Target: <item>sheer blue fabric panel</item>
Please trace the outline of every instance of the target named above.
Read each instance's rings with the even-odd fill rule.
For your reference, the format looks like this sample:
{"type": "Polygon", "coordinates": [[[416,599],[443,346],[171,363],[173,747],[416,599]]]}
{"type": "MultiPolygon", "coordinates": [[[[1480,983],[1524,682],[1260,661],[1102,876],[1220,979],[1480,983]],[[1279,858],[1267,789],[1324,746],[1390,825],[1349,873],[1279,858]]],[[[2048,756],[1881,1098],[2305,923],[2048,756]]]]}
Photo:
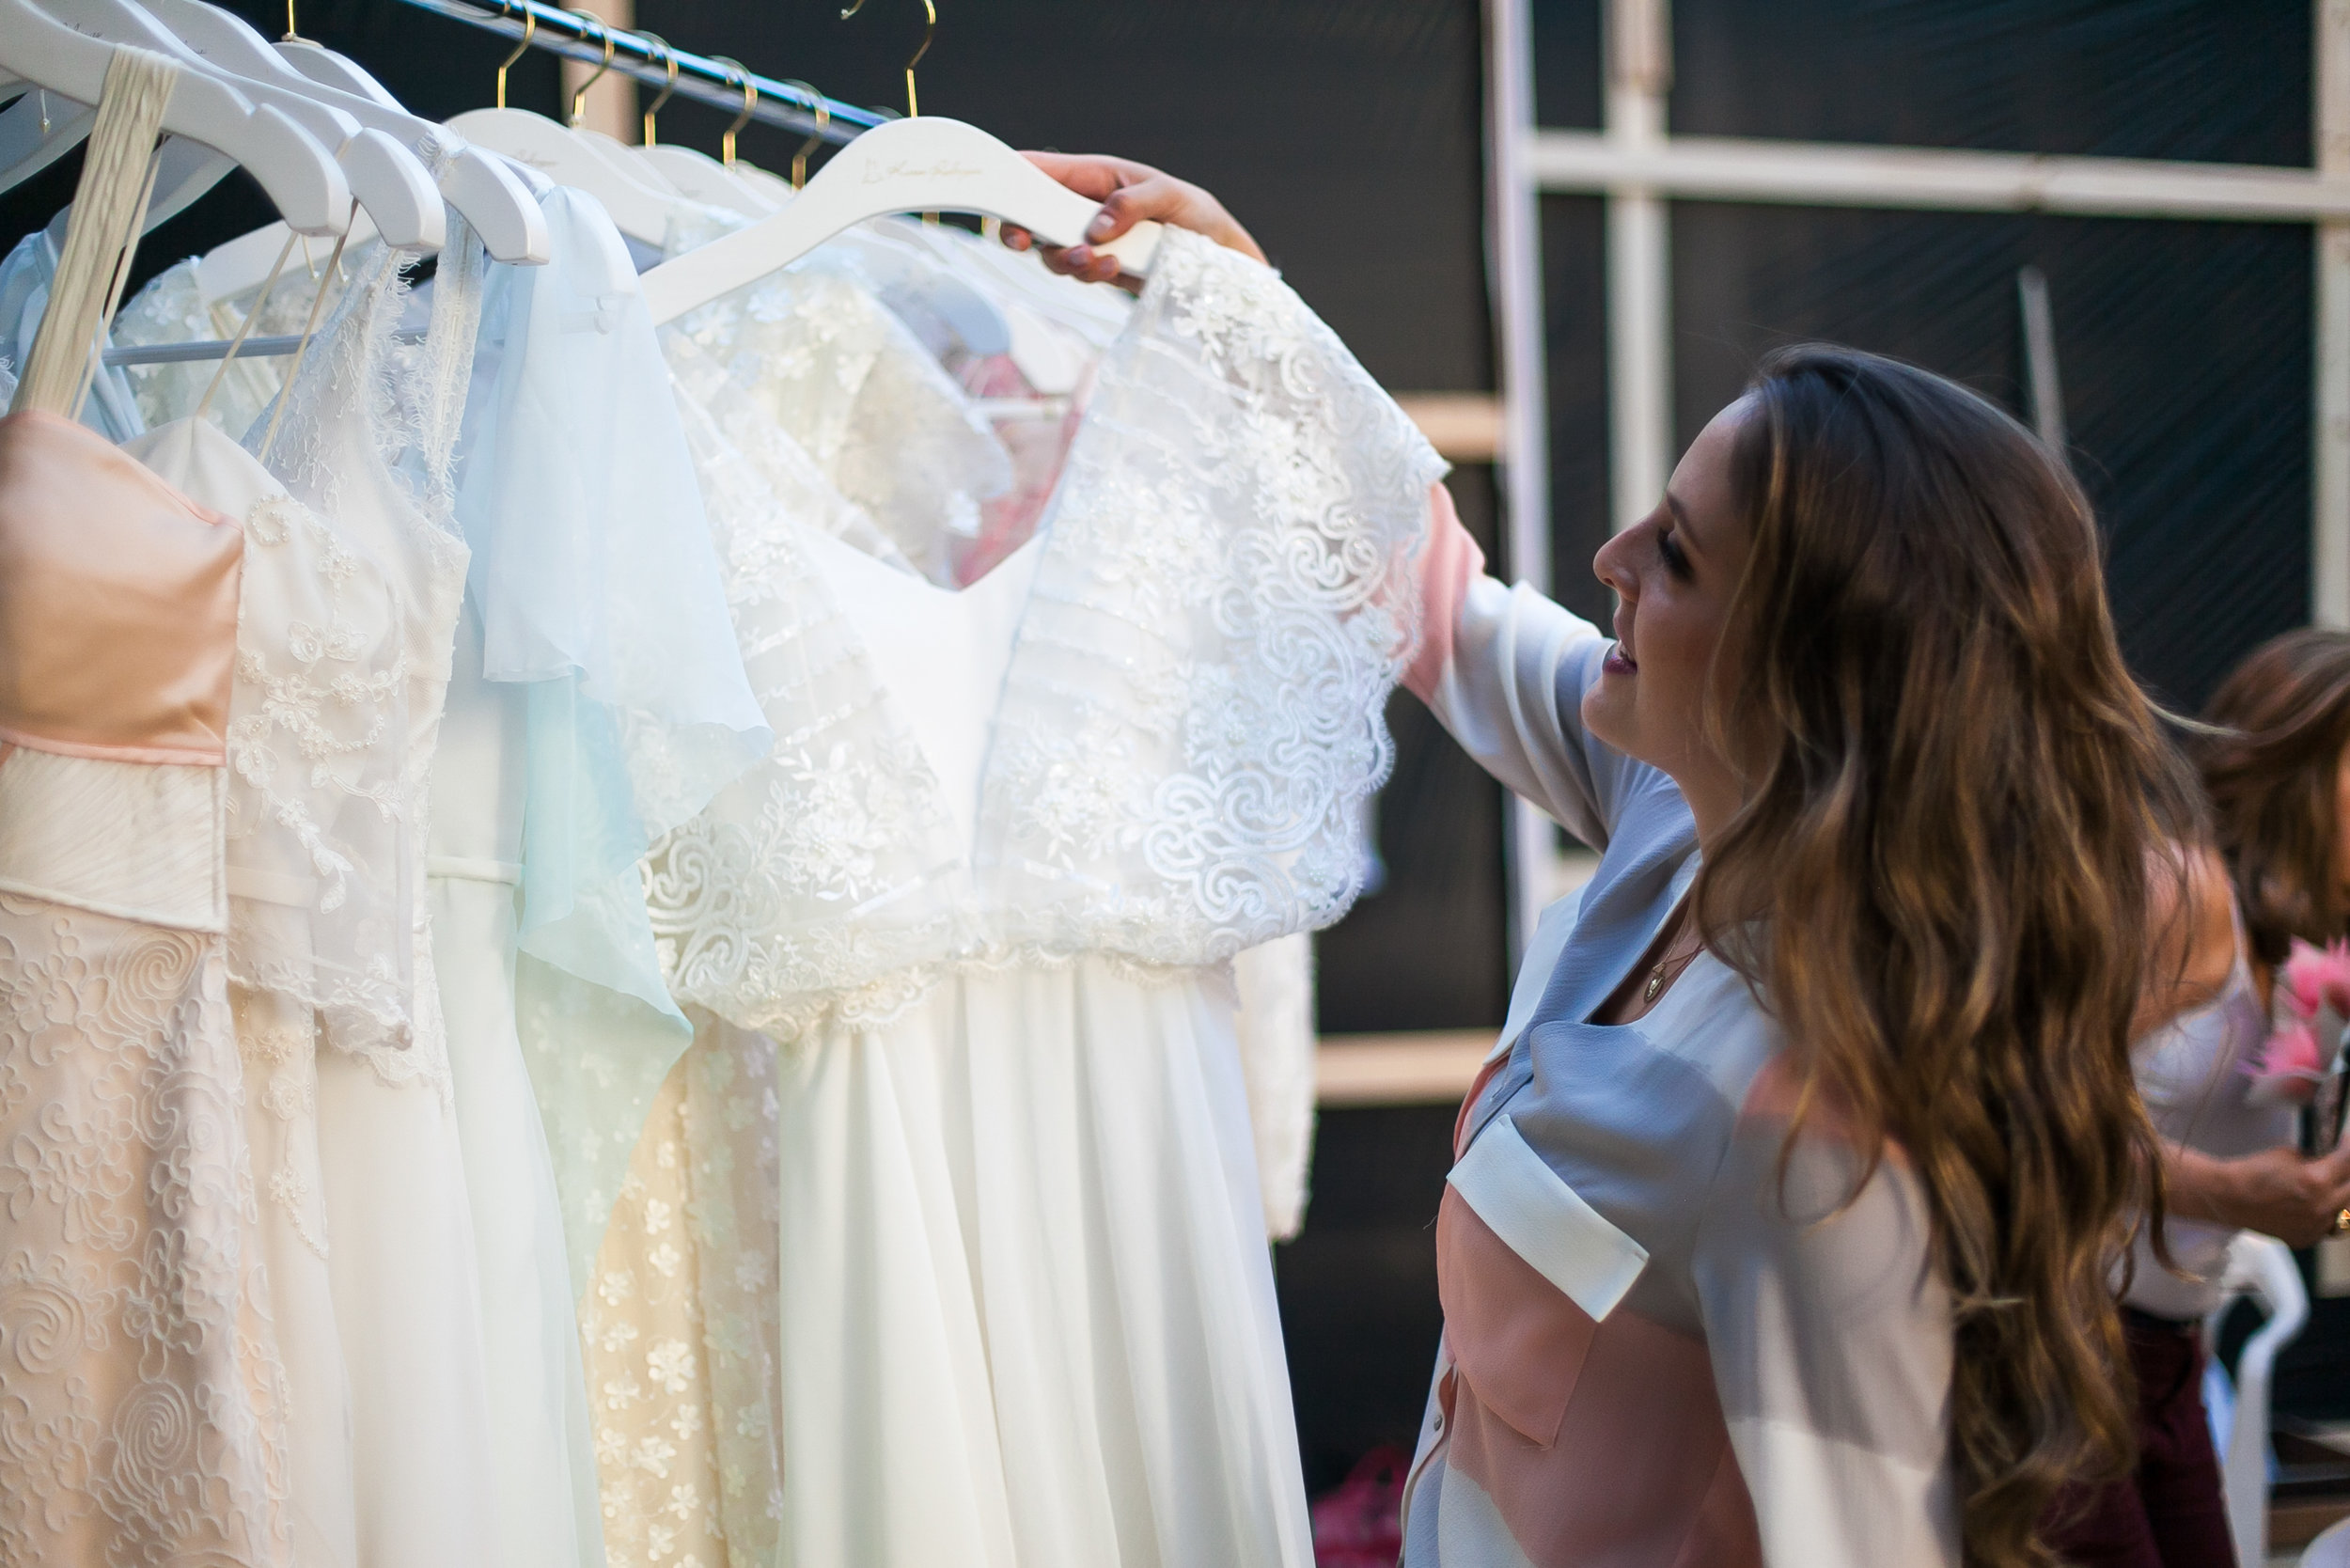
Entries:
{"type": "Polygon", "coordinates": [[[627,249],[607,215],[588,196],[555,186],[541,193],[554,258],[543,267],[493,267],[475,368],[456,510],[473,553],[468,589],[483,624],[486,678],[526,685],[526,789],[520,895],[517,1022],[555,1162],[575,1287],[585,1282],[651,1099],[693,1033],[663,980],[637,864],[654,838],[694,816],[723,786],[766,755],[774,741],[746,680],[670,380],[627,249]]]}
{"type": "Polygon", "coordinates": [[[547,266],[494,268],[475,377],[476,416],[463,460],[457,511],[474,555],[468,585],[484,626],[486,678],[530,684],[529,761],[521,926],[523,951],[639,998],[684,1027],[661,980],[640,899],[610,897],[604,885],[628,878],[652,838],[692,816],[722,785],[766,754],[773,742],[742,668],[694,473],[649,312],[619,235],[591,197],[557,186],[543,196],[555,258],[547,266]]]}

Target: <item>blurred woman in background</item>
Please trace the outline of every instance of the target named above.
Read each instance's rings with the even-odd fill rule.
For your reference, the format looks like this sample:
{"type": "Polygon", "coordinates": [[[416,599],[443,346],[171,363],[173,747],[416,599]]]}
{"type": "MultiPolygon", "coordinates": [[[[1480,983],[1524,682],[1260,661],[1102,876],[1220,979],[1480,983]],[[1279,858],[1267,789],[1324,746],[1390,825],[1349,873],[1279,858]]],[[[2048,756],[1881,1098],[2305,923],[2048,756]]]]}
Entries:
{"type": "Polygon", "coordinates": [[[2223,1568],[2235,1561],[2201,1388],[2205,1358],[2200,1325],[2218,1304],[2229,1243],[2245,1229],[2305,1247],[2350,1227],[2350,1151],[2306,1158],[2295,1148],[2294,1103],[2255,1086],[2264,1046],[2277,1025],[2279,977],[2295,939],[2321,948],[2350,932],[2350,634],[2304,629],[2260,647],[2220,685],[2202,716],[2212,728],[2190,747],[2209,800],[2214,848],[2196,853],[2189,881],[2190,939],[2172,1002],[2187,1009],[2144,1034],[2137,1049],[2137,1081],[2163,1143],[2170,1212],[2162,1231],[2172,1267],[2165,1267],[2145,1232],[2138,1237],[2122,1313],[2138,1389],[2138,1460],[2132,1475],[2098,1491],[2058,1534],[2064,1560],[2091,1568],[2223,1568]]]}

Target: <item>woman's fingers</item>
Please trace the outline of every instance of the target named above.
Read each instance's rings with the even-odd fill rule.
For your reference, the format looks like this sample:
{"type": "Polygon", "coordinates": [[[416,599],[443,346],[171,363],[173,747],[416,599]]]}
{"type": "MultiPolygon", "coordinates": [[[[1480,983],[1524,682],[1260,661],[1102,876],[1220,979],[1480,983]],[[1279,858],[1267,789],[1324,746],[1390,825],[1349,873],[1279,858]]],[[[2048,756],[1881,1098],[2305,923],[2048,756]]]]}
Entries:
{"type": "Polygon", "coordinates": [[[1023,155],[1059,183],[1095,201],[1104,200],[1122,185],[1132,184],[1160,174],[1156,169],[1131,160],[1100,154],[1068,154],[1047,151],[1027,151],[1023,155]]]}
{"type": "Polygon", "coordinates": [[[1261,261],[1264,256],[1254,241],[1208,192],[1149,166],[1121,158],[1031,151],[1025,154],[1039,168],[1073,191],[1101,203],[1079,243],[1062,248],[1042,243],[1033,233],[1008,224],[999,230],[1004,243],[1016,250],[1035,249],[1050,271],[1087,281],[1111,282],[1120,275],[1117,260],[1092,248],[1113,241],[1146,220],[1191,229],[1261,261]]]}

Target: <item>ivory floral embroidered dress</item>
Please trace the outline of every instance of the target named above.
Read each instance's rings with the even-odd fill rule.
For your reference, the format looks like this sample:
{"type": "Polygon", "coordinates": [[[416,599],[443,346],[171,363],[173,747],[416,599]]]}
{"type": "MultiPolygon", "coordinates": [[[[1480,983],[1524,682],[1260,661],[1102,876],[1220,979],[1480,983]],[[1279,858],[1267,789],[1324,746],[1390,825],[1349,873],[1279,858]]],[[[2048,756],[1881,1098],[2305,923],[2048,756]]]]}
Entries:
{"type": "Polygon", "coordinates": [[[244,1075],[244,1115],[259,1200],[258,1231],[286,1374],[293,1549],[305,1568],[359,1561],[352,1412],[332,1291],[318,1115],[318,1061],[321,1050],[400,1052],[412,1042],[409,935],[413,922],[405,799],[405,656],[399,599],[382,572],[288,494],[257,460],[202,418],[184,417],[152,430],[125,448],[181,491],[243,525],[246,545],[227,731],[227,865],[229,998],[244,1075]]]}
{"type": "Polygon", "coordinates": [[[1391,756],[1380,712],[1413,642],[1414,555],[1441,462],[1329,333],[1266,268],[1174,232],[1127,330],[1111,352],[1040,536],[959,595],[891,567],[787,514],[735,527],[713,507],[738,637],[777,742],[776,754],[654,848],[647,886],[673,990],[713,1016],[704,1042],[776,1058],[783,1561],[806,1564],[1307,1564],[1312,1559],[1240,1065],[1232,1035],[1230,959],[1244,948],[1336,919],[1355,893],[1357,816],[1391,756]]]}

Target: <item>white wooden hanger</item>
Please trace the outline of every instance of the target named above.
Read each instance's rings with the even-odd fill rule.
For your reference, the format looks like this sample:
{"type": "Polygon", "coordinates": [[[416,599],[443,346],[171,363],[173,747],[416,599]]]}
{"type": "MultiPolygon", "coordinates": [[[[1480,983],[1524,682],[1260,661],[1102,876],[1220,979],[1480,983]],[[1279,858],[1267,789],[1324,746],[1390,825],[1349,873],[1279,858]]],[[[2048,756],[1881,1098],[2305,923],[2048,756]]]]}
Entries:
{"type": "Polygon", "coordinates": [[[732,164],[725,165],[736,178],[771,200],[777,212],[799,194],[789,180],[755,165],[738,160],[732,164]]]}
{"type": "MultiPolygon", "coordinates": [[[[583,191],[598,200],[623,234],[656,248],[666,241],[676,199],[640,179],[619,160],[607,158],[570,128],[540,115],[505,108],[505,71],[529,45],[536,23],[535,12],[525,12],[525,28],[516,50],[498,70],[497,107],[464,112],[448,121],[448,127],[470,140],[524,163],[556,183],[583,191]]],[[[605,49],[603,64],[572,95],[572,119],[577,120],[588,88],[609,69],[617,43],[607,25],[603,30],[605,49]]]]}
{"type": "Polygon", "coordinates": [[[200,0],[149,0],[142,8],[195,55],[230,76],[266,86],[272,92],[302,99],[360,128],[351,146],[337,149],[361,206],[381,237],[395,248],[419,251],[437,250],[446,239],[446,208],[433,175],[400,138],[321,97],[318,85],[295,70],[241,18],[200,0]],[[362,174],[381,187],[383,176],[353,162],[353,149],[371,149],[364,157],[387,156],[398,165],[406,206],[392,198],[388,191],[372,199],[362,174]]]}
{"type": "MultiPolygon", "coordinates": [[[[866,132],[843,148],[784,210],[651,269],[641,279],[654,321],[662,324],[787,266],[841,230],[870,218],[906,212],[972,212],[1021,226],[1049,245],[1076,244],[1099,206],[1056,181],[999,139],[963,122],[938,116],[895,120],[866,132]]],[[[1160,236],[1160,225],[1145,221],[1118,240],[1091,247],[1118,259],[1125,274],[1145,276],[1160,236]]]]}
{"type": "Polygon", "coordinates": [[[584,191],[601,204],[622,233],[655,247],[665,243],[675,200],[612,164],[559,122],[529,111],[493,108],[466,111],[447,121],[448,127],[471,142],[531,166],[557,184],[584,191]]]}
{"type": "Polygon", "coordinates": [[[709,155],[683,147],[663,144],[631,149],[638,160],[660,174],[689,199],[757,218],[779,210],[780,204],[709,155]]]}
{"type": "MultiPolygon", "coordinates": [[[[183,71],[177,81],[163,118],[163,129],[227,155],[251,173],[290,226],[306,234],[338,234],[347,227],[352,206],[349,183],[340,166],[314,138],[273,104],[257,105],[215,75],[183,71]]],[[[116,46],[83,35],[48,15],[28,0],[0,0],[0,75],[44,88],[73,102],[95,105],[102,96],[104,76],[116,46]]]]}
{"type": "MultiPolygon", "coordinates": [[[[401,107],[372,77],[338,55],[305,39],[270,45],[239,16],[198,0],[157,0],[151,8],[163,21],[210,57],[241,62],[234,68],[262,78],[265,56],[289,71],[279,81],[421,153],[427,137],[444,140],[437,126],[401,107]]],[[[550,255],[549,230],[534,194],[499,156],[481,149],[461,148],[437,178],[439,194],[465,218],[494,259],[516,264],[542,264],[550,255]]]]}
{"type": "Polygon", "coordinates": [[[644,186],[672,204],[689,200],[684,192],[655,166],[644,164],[639,157],[640,149],[607,133],[587,126],[574,124],[569,128],[572,135],[579,140],[608,166],[632,182],[644,186]]]}
{"type": "MultiPolygon", "coordinates": [[[[213,74],[250,101],[276,107],[336,153],[357,202],[372,215],[377,229],[400,248],[437,247],[446,233],[442,201],[428,171],[405,148],[383,133],[364,131],[355,118],[310,96],[306,79],[297,89],[240,72],[235,65],[212,59],[149,11],[125,0],[39,0],[44,9],[90,37],[155,50],[177,61],[182,71],[213,74]]],[[[167,205],[184,204],[195,193],[163,186],[160,172],[156,196],[167,205]]]]}
{"type": "Polygon", "coordinates": [[[300,73],[317,83],[371,100],[385,108],[405,114],[404,106],[370,74],[349,59],[310,39],[297,37],[280,39],[271,46],[300,73]]]}
{"type": "MultiPolygon", "coordinates": [[[[652,172],[656,182],[691,200],[756,218],[776,210],[778,205],[757,194],[717,160],[688,148],[660,144],[657,134],[657,115],[674,91],[678,60],[665,39],[651,32],[642,32],[666,58],[669,77],[661,93],[642,113],[643,139],[641,146],[627,149],[636,168],[652,172]]],[[[744,74],[746,121],[756,91],[744,74]]],[[[726,142],[731,146],[731,131],[726,142]]]]}
{"type": "Polygon", "coordinates": [[[86,138],[95,119],[95,109],[44,91],[25,93],[0,114],[0,189],[11,188],[33,176],[86,138]]]}

